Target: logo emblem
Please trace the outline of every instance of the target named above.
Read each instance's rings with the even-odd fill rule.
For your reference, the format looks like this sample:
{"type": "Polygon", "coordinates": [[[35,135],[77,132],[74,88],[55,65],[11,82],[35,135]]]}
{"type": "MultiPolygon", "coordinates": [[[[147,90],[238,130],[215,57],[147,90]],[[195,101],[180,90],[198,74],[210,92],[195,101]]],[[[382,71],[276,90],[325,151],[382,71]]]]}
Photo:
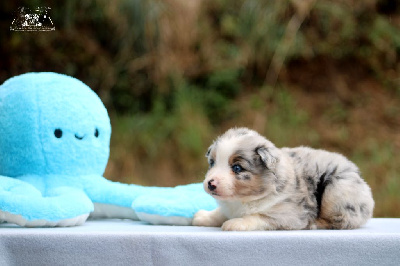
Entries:
{"type": "Polygon", "coordinates": [[[11,31],[54,31],[55,27],[50,17],[49,13],[50,7],[38,7],[32,11],[32,10],[26,7],[19,7],[15,15],[10,28],[11,31]]]}

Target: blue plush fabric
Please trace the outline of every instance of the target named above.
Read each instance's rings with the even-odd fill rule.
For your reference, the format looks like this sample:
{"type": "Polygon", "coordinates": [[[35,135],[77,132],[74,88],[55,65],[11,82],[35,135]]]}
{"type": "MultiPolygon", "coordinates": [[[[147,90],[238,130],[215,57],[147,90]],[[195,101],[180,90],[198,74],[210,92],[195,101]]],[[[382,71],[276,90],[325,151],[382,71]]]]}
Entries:
{"type": "MultiPolygon", "coordinates": [[[[0,219],[24,225],[26,221],[42,220],[52,222],[75,218],[92,212],[94,208],[93,203],[99,203],[128,208],[132,206],[134,210],[162,217],[163,223],[168,223],[168,217],[182,217],[191,218],[198,209],[212,209],[216,207],[215,201],[203,191],[201,184],[195,184],[173,188],[145,187],[112,182],[102,177],[108,160],[111,128],[107,111],[100,99],[90,88],[75,78],[55,73],[29,73],[9,79],[0,86],[0,219]]],[[[43,225],[76,225],[73,223],[48,223],[43,225]]],[[[119,217],[118,212],[115,217],[119,217]]]]}
{"type": "Polygon", "coordinates": [[[0,159],[0,174],[13,177],[29,174],[45,175],[52,174],[80,175],[91,174],[102,175],[107,163],[109,152],[109,144],[111,129],[109,118],[106,110],[101,101],[94,92],[79,80],[63,75],[51,73],[28,73],[8,80],[1,86],[0,95],[0,148],[2,152],[0,159]],[[54,133],[56,129],[62,130],[61,138],[55,137],[54,133]],[[94,136],[96,128],[99,133],[98,137],[94,136]]]}
{"type": "Polygon", "coordinates": [[[166,217],[171,216],[183,217],[188,218],[192,218],[197,211],[201,209],[206,210],[214,210],[217,206],[215,200],[204,192],[203,184],[189,184],[191,185],[179,186],[174,188],[161,190],[151,196],[145,195],[140,196],[134,201],[132,206],[136,212],[162,216],[166,217]]]}

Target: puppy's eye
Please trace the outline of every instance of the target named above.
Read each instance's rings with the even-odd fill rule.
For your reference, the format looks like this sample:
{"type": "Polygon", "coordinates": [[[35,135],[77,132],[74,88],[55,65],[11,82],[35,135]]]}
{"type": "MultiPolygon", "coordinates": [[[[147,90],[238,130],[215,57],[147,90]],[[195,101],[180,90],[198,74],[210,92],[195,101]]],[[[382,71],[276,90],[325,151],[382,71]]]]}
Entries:
{"type": "Polygon", "coordinates": [[[210,158],[209,163],[210,168],[213,167],[215,163],[213,159],[211,159],[210,158]]]}
{"type": "Polygon", "coordinates": [[[233,165],[232,167],[232,171],[237,174],[243,171],[243,168],[239,165],[233,165]]]}
{"type": "Polygon", "coordinates": [[[95,129],[94,135],[97,139],[99,136],[99,131],[96,127],[95,129]]]}

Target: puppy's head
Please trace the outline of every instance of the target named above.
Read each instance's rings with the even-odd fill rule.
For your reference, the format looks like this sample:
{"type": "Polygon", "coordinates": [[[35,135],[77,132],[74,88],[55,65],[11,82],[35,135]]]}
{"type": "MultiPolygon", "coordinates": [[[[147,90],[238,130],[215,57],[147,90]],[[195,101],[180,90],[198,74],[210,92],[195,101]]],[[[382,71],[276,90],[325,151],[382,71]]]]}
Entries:
{"type": "Polygon", "coordinates": [[[218,138],[210,147],[206,155],[209,163],[209,168],[204,181],[204,189],[215,198],[219,200],[255,200],[275,191],[275,183],[276,179],[275,170],[276,166],[280,159],[280,150],[275,147],[272,143],[254,131],[244,128],[235,128],[229,130],[218,138]]]}

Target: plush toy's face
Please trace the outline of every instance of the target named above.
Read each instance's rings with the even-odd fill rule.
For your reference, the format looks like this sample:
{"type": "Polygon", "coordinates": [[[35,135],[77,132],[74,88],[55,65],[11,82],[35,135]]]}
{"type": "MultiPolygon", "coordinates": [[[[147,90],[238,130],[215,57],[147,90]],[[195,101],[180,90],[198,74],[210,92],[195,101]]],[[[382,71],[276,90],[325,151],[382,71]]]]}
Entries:
{"type": "Polygon", "coordinates": [[[53,73],[30,73],[15,77],[5,82],[0,88],[0,175],[17,176],[28,174],[57,174],[74,175],[95,174],[102,175],[107,164],[109,153],[109,144],[111,129],[109,118],[106,110],[102,102],[92,90],[80,81],[67,76],[53,73]]]}

